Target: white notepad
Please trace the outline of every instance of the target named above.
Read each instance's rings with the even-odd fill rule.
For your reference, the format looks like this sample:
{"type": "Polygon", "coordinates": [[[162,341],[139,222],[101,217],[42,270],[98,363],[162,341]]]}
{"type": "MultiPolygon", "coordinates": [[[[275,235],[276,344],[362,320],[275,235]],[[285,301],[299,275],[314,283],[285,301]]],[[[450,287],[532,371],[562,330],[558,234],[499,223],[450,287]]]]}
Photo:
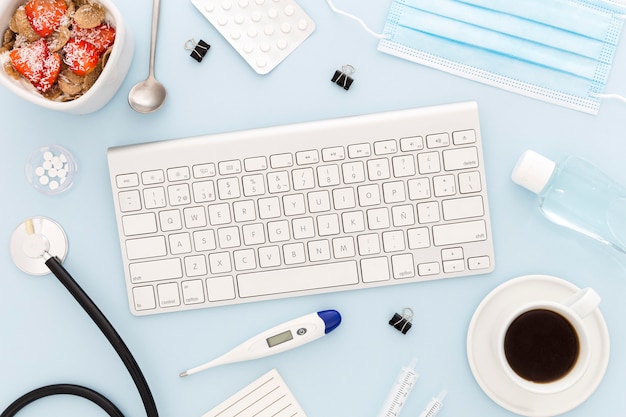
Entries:
{"type": "Polygon", "coordinates": [[[306,417],[306,415],[300,406],[284,381],[276,369],[273,369],[259,378],[202,416],[203,417],[297,417],[306,417]]]}

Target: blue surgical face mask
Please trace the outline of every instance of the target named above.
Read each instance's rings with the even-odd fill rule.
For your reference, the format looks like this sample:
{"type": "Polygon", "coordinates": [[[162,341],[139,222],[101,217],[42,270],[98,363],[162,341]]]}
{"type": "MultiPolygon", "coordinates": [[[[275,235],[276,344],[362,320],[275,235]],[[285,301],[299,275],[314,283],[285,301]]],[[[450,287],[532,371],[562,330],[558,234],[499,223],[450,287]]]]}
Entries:
{"type": "Polygon", "coordinates": [[[607,1],[594,0],[393,0],[378,50],[454,74],[521,94],[592,114],[597,114],[601,98],[614,95],[605,95],[604,91],[626,15],[626,2],[622,0],[607,1]]]}

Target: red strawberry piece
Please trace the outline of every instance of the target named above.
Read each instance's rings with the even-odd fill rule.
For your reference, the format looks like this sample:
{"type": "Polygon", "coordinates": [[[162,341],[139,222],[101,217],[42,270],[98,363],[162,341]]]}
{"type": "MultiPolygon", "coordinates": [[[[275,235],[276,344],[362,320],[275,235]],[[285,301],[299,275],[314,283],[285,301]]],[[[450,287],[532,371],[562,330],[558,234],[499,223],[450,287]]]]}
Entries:
{"type": "Polygon", "coordinates": [[[55,83],[60,71],[61,65],[61,58],[59,54],[50,52],[46,42],[43,38],[33,43],[11,51],[9,55],[13,67],[33,85],[40,91],[45,92],[55,83]]]}
{"type": "Polygon", "coordinates": [[[107,24],[102,24],[93,28],[81,28],[76,25],[74,25],[72,33],[75,38],[84,40],[94,45],[98,51],[98,54],[101,54],[109,48],[114,42],[116,33],[115,28],[107,24]]]}
{"type": "Polygon", "coordinates": [[[80,76],[84,76],[93,70],[97,66],[99,55],[97,48],[92,44],[84,40],[75,38],[71,38],[66,44],[63,49],[65,56],[65,62],[74,73],[80,76]]]}
{"type": "Polygon", "coordinates": [[[44,69],[42,73],[42,76],[38,84],[35,85],[36,88],[42,92],[45,92],[52,87],[55,83],[60,73],[62,60],[61,56],[58,53],[54,52],[49,54],[44,63],[44,69]]]}
{"type": "Polygon", "coordinates": [[[53,33],[60,25],[62,20],[66,13],[67,9],[65,0],[29,0],[25,7],[25,11],[28,19],[34,31],[42,37],[46,37],[53,33]]]}

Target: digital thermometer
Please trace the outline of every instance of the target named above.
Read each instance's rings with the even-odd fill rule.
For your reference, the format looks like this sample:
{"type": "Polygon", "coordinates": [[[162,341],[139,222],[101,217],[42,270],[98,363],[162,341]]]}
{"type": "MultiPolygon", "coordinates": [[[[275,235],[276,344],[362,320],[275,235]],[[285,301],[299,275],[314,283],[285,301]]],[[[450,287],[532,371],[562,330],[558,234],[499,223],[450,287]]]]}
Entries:
{"type": "Polygon", "coordinates": [[[190,375],[216,366],[260,358],[268,356],[295,348],[317,339],[334,330],[341,322],[341,315],[335,310],[324,310],[297,318],[274,327],[249,339],[225,354],[209,362],[181,373],[180,377],[190,375]]]}

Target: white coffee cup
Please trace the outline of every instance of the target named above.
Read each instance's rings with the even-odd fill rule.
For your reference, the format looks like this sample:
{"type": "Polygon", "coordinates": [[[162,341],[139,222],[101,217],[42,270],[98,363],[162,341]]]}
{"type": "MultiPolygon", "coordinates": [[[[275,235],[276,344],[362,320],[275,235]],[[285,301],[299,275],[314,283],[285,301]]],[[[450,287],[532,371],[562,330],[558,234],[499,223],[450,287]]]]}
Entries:
{"type": "Polygon", "coordinates": [[[519,387],[530,392],[541,394],[551,394],[566,390],[580,380],[588,368],[591,354],[589,337],[583,319],[596,310],[602,299],[591,287],[580,290],[570,297],[561,301],[540,300],[527,303],[517,308],[496,328],[495,339],[498,361],[508,377],[519,387]]]}

